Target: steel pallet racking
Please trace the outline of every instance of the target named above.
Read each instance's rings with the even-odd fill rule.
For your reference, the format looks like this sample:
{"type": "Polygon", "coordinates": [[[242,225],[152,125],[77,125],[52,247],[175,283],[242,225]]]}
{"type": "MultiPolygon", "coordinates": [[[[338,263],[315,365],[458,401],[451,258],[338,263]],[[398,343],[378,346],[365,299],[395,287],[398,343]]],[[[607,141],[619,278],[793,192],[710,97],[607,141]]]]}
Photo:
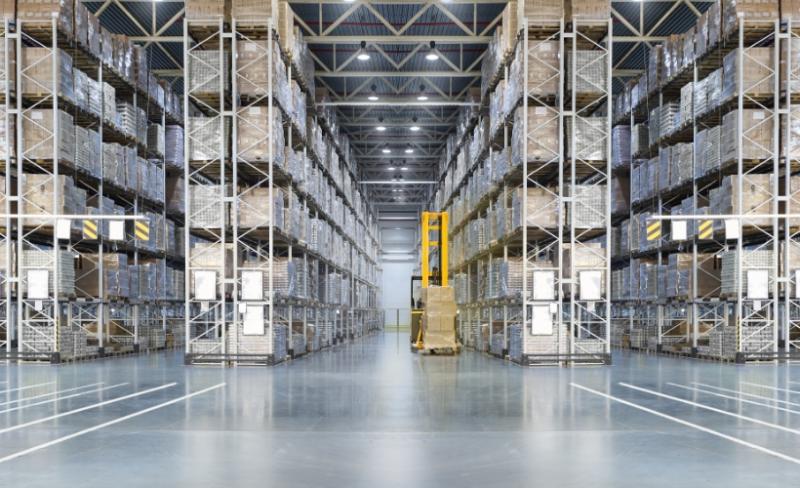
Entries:
{"type": "Polygon", "coordinates": [[[187,205],[185,244],[187,285],[185,296],[186,363],[271,364],[360,336],[378,327],[376,280],[376,249],[374,221],[359,191],[344,183],[355,179],[349,164],[350,156],[340,148],[327,122],[308,103],[309,124],[300,124],[278,79],[297,81],[305,96],[313,100],[314,95],[287,53],[279,46],[272,17],[230,20],[189,18],[184,21],[185,85],[184,103],[186,116],[200,115],[186,122],[184,188],[187,205]],[[304,174],[316,179],[342,205],[329,206],[304,182],[304,174]],[[300,153],[305,169],[286,168],[284,148],[300,153]],[[290,294],[279,280],[297,280],[290,294]],[[196,192],[200,187],[212,197],[204,200],[196,192]],[[319,150],[324,140],[332,152],[319,150]],[[216,137],[208,140],[208,126],[216,137]],[[284,217],[284,199],[289,203],[284,217]]]}

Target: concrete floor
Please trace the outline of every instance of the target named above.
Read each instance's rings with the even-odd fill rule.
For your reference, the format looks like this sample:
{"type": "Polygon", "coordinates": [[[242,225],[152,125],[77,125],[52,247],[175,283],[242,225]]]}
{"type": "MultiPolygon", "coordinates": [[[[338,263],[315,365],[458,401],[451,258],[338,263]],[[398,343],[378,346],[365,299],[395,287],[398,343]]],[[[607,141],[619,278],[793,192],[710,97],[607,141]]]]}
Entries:
{"type": "Polygon", "coordinates": [[[457,358],[418,357],[408,352],[407,335],[385,334],[269,369],[183,367],[179,352],[51,367],[46,365],[0,366],[0,449],[1,486],[44,487],[63,486],[100,487],[181,486],[350,487],[533,486],[674,487],[796,486],[800,471],[800,366],[750,365],[746,367],[617,352],[613,367],[525,369],[468,351],[457,358]],[[696,403],[690,404],[622,386],[621,382],[696,403]],[[95,407],[96,403],[123,397],[118,401],[95,407]],[[225,384],[186,399],[181,397],[225,384]],[[692,382],[734,390],[716,390],[692,382]],[[685,388],[699,388],[728,398],[685,388]]]}

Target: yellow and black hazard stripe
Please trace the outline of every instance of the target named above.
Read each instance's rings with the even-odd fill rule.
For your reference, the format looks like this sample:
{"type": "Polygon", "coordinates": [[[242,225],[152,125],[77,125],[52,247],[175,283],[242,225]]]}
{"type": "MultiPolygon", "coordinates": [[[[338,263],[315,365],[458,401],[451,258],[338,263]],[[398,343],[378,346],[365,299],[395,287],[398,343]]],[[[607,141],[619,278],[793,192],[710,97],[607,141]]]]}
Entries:
{"type": "Polygon", "coordinates": [[[144,221],[136,220],[134,224],[134,231],[135,237],[139,240],[145,241],[149,241],[149,234],[150,236],[149,227],[149,221],[144,221]]]}
{"type": "Polygon", "coordinates": [[[661,221],[655,221],[647,224],[647,240],[650,241],[658,240],[661,236],[661,230],[662,226],[661,221]]]}
{"type": "Polygon", "coordinates": [[[713,224],[712,220],[704,220],[699,222],[698,229],[698,235],[699,239],[711,239],[713,235],[713,224]]]}
{"type": "Polygon", "coordinates": [[[96,240],[98,237],[98,226],[96,221],[86,219],[88,220],[83,220],[83,224],[82,228],[83,232],[83,238],[90,240],[96,240]]]}

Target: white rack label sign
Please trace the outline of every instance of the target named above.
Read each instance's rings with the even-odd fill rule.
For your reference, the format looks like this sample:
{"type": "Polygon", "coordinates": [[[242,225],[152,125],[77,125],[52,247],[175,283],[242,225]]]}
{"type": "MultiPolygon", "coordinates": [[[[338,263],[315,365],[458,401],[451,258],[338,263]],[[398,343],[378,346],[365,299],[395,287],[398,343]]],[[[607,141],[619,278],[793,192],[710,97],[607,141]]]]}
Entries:
{"type": "Polygon", "coordinates": [[[119,241],[125,240],[125,228],[124,221],[118,220],[110,220],[109,223],[109,236],[110,240],[119,241]]]}
{"type": "Polygon", "coordinates": [[[553,331],[553,324],[550,304],[546,305],[535,305],[532,307],[531,322],[531,335],[552,335],[553,331]]]}
{"type": "Polygon", "coordinates": [[[263,300],[263,271],[241,271],[241,300],[256,300],[258,301],[263,300]]]}
{"type": "Polygon", "coordinates": [[[199,270],[194,272],[194,279],[195,283],[194,290],[194,297],[196,300],[207,301],[216,300],[216,272],[209,270],[199,270]]]}
{"type": "Polygon", "coordinates": [[[579,274],[579,286],[580,300],[591,301],[597,301],[602,299],[602,272],[594,270],[595,271],[581,271],[579,274]]]}
{"type": "Polygon", "coordinates": [[[45,269],[33,269],[27,271],[27,298],[34,300],[41,300],[49,298],[49,271],[45,269]]]}
{"type": "Polygon", "coordinates": [[[554,289],[555,287],[555,275],[553,271],[533,271],[533,285],[532,296],[534,300],[555,300],[555,295],[554,289]]]}
{"type": "Polygon", "coordinates": [[[766,270],[747,270],[747,298],[754,300],[764,300],[769,298],[769,272],[766,270]]]}
{"type": "Polygon", "coordinates": [[[243,325],[243,335],[264,335],[265,328],[264,317],[264,307],[260,305],[256,306],[252,306],[248,305],[244,316],[243,325]]]}

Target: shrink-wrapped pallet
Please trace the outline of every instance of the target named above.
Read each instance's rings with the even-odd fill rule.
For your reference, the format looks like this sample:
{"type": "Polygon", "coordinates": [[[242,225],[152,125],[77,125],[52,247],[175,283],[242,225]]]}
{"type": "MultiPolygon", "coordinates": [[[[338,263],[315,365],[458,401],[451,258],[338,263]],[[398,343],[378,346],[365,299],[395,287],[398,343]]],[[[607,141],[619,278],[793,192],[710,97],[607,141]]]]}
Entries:
{"type": "Polygon", "coordinates": [[[172,175],[167,177],[165,188],[165,200],[167,212],[175,214],[182,215],[185,211],[185,197],[184,193],[185,187],[185,179],[181,176],[174,176],[172,175]]]}
{"type": "Polygon", "coordinates": [[[194,161],[202,161],[219,160],[227,156],[229,151],[228,142],[230,130],[230,126],[229,119],[226,118],[224,135],[222,132],[222,117],[188,117],[188,134],[185,136],[190,138],[189,143],[189,160],[194,161]]]}
{"type": "MultiPolygon", "coordinates": [[[[544,97],[558,94],[559,72],[560,67],[559,60],[559,42],[550,40],[543,41],[529,41],[528,47],[527,74],[527,87],[529,95],[544,97]]],[[[523,86],[525,82],[524,74],[525,59],[524,61],[525,49],[520,47],[515,61],[519,68],[520,78],[518,86],[523,86]]]]}
{"type": "Polygon", "coordinates": [[[75,158],[75,165],[95,177],[99,177],[101,173],[101,169],[100,165],[102,153],[102,141],[99,133],[91,129],[86,129],[76,125],[75,130],[76,149],[75,158]]]}
{"type": "MultiPolygon", "coordinates": [[[[773,251],[768,249],[744,249],[741,256],[739,256],[737,250],[725,251],[721,253],[721,269],[720,273],[721,287],[720,291],[722,296],[731,297],[736,296],[739,289],[738,282],[739,265],[742,264],[742,280],[741,289],[743,298],[748,296],[748,271],[767,271],[770,280],[774,278],[773,273],[773,251]]],[[[767,293],[771,294],[771,285],[767,293]]]]}
{"type": "Polygon", "coordinates": [[[607,119],[604,117],[591,117],[587,118],[579,117],[566,119],[566,132],[567,142],[574,136],[574,148],[571,144],[567,144],[567,157],[575,157],[576,160],[585,161],[603,161],[607,159],[607,149],[606,147],[608,135],[607,119]]]}
{"type": "Polygon", "coordinates": [[[159,124],[149,124],[147,132],[147,143],[148,151],[159,156],[163,156],[165,153],[165,135],[164,128],[159,124]]]}
{"type": "Polygon", "coordinates": [[[524,200],[523,191],[527,191],[527,225],[548,228],[558,227],[559,215],[558,198],[553,189],[545,189],[537,187],[533,187],[525,189],[519,188],[515,190],[512,197],[511,217],[511,229],[517,229],[523,225],[523,210],[524,200]]]}
{"type": "Polygon", "coordinates": [[[614,215],[627,213],[630,208],[630,182],[628,177],[624,175],[614,175],[611,180],[611,211],[614,215]]]}
{"type": "Polygon", "coordinates": [[[189,186],[189,195],[190,201],[188,205],[188,225],[193,228],[208,228],[217,229],[223,226],[227,226],[229,219],[229,205],[223,201],[223,188],[219,185],[193,185],[189,186]]]}
{"type": "MultiPolygon", "coordinates": [[[[34,174],[26,173],[21,176],[22,193],[20,213],[27,215],[54,215],[85,214],[86,206],[86,191],[76,187],[72,177],[63,175],[34,174]]],[[[24,219],[24,225],[36,225],[55,226],[55,219],[48,217],[32,217],[24,219]]]]}
{"type": "Polygon", "coordinates": [[[735,32],[738,28],[738,19],[742,17],[745,22],[745,29],[755,23],[767,25],[779,19],[779,0],[722,0],[721,4],[722,20],[722,32],[727,35],[735,32]]]}
{"type": "Polygon", "coordinates": [[[54,158],[71,163],[75,162],[75,129],[70,115],[60,110],[54,115],[53,110],[49,109],[28,110],[22,118],[22,141],[25,158],[37,160],[41,159],[50,160],[54,158]],[[58,117],[58,133],[54,134],[54,117],[58,117]],[[57,141],[55,153],[53,145],[54,141],[57,141]]]}
{"type": "Polygon", "coordinates": [[[631,159],[631,130],[629,125],[619,125],[612,128],[612,167],[626,167],[630,165],[631,159]]]}
{"type": "Polygon", "coordinates": [[[633,126],[630,138],[631,155],[641,155],[645,153],[649,147],[649,129],[647,123],[640,123],[633,126]]]}
{"type": "Polygon", "coordinates": [[[597,184],[593,185],[573,185],[568,188],[568,194],[573,198],[567,206],[569,221],[574,228],[579,229],[583,229],[604,228],[606,224],[607,204],[607,186],[602,184],[597,184]]]}
{"type": "Polygon", "coordinates": [[[185,3],[185,14],[187,19],[192,20],[217,20],[221,19],[228,20],[230,19],[232,5],[230,0],[187,0],[185,3]]]}
{"type": "Polygon", "coordinates": [[[520,0],[517,2],[518,14],[518,23],[521,29],[525,27],[524,22],[526,18],[533,27],[540,24],[551,25],[557,25],[563,16],[564,8],[564,4],[563,0],[520,0]]]}
{"type": "Polygon", "coordinates": [[[741,113],[742,127],[739,127],[739,110],[734,110],[724,115],[721,132],[721,161],[725,163],[734,161],[740,156],[744,161],[762,160],[772,158],[773,130],[774,118],[770,112],[758,109],[743,109],[741,113]],[[742,134],[740,147],[738,134],[742,134]]]}
{"type": "Polygon", "coordinates": [[[736,49],[727,54],[723,60],[723,75],[721,101],[725,101],[735,98],[740,91],[745,95],[751,97],[764,97],[773,95],[776,72],[774,68],[774,47],[752,47],[742,51],[736,49]],[[741,88],[739,85],[740,75],[742,79],[741,88]],[[741,54],[741,68],[739,66],[741,54]]]}
{"type": "Polygon", "coordinates": [[[73,37],[74,3],[72,0],[18,0],[16,12],[19,19],[29,23],[34,23],[49,24],[55,18],[57,29],[69,37],[73,37]]]}
{"type": "Polygon", "coordinates": [[[231,0],[231,16],[239,22],[244,22],[255,19],[264,20],[270,17],[277,17],[279,0],[231,0]]]}
{"type": "Polygon", "coordinates": [[[104,297],[109,299],[128,298],[130,293],[129,287],[128,262],[127,255],[116,253],[103,253],[103,281],[101,289],[100,276],[100,262],[99,255],[82,253],[76,261],[75,271],[76,281],[75,287],[77,297],[104,297]]]}
{"type": "MultiPolygon", "coordinates": [[[[51,298],[57,293],[57,297],[75,297],[75,272],[73,264],[74,258],[72,253],[64,250],[55,250],[45,247],[40,247],[36,249],[24,249],[19,261],[19,265],[22,270],[48,270],[48,294],[51,298]]],[[[23,296],[29,296],[27,273],[21,280],[23,296]]],[[[37,293],[43,290],[30,290],[30,292],[37,293]]]]}
{"type": "Polygon", "coordinates": [[[184,162],[184,131],[182,126],[178,125],[167,125],[165,131],[165,140],[164,144],[165,158],[165,163],[170,166],[176,168],[183,168],[184,162]]]}
{"type": "Polygon", "coordinates": [[[195,50],[187,58],[187,69],[189,73],[187,81],[188,88],[193,96],[204,96],[219,95],[230,88],[230,79],[229,75],[230,67],[230,60],[228,52],[215,50],[195,50]],[[222,79],[219,78],[222,73],[222,79]]]}
{"type": "Polygon", "coordinates": [[[272,192],[272,205],[270,205],[270,189],[262,187],[254,187],[240,194],[238,206],[238,212],[239,226],[243,228],[267,228],[272,226],[281,230],[284,226],[283,218],[284,214],[284,197],[282,189],[273,187],[272,192]]]}
{"type": "Polygon", "coordinates": [[[253,106],[240,110],[237,117],[237,126],[238,158],[249,162],[268,161],[271,155],[276,165],[281,165],[283,161],[284,143],[282,126],[280,122],[280,115],[275,115],[270,128],[268,108],[264,107],[253,106]]]}
{"type": "Polygon", "coordinates": [[[541,107],[527,107],[527,135],[525,131],[525,107],[516,110],[513,134],[512,159],[516,160],[515,164],[521,164],[527,155],[527,161],[538,161],[549,162],[557,158],[559,153],[559,145],[558,136],[559,132],[558,115],[551,108],[541,107]]]}
{"type": "Polygon", "coordinates": [[[579,20],[583,22],[590,21],[596,21],[601,24],[606,23],[611,16],[611,4],[610,0],[564,0],[564,16],[567,21],[579,20]]]}
{"type": "MultiPolygon", "coordinates": [[[[742,223],[745,227],[754,225],[763,226],[770,226],[772,222],[771,217],[759,217],[759,215],[772,215],[773,193],[773,175],[767,174],[749,174],[747,175],[730,175],[725,177],[718,188],[713,188],[710,192],[710,203],[713,214],[740,215],[745,216],[742,223]],[[739,180],[742,184],[742,209],[739,208],[739,180]]],[[[714,222],[717,226],[722,224],[714,222]]]]}
{"type": "Polygon", "coordinates": [[[55,93],[71,101],[75,100],[73,77],[73,59],[68,53],[60,49],[53,50],[48,48],[30,47],[24,47],[22,51],[22,62],[20,78],[22,94],[27,97],[42,97],[51,96],[55,93]],[[56,67],[52,66],[54,62],[56,67]]]}
{"type": "Polygon", "coordinates": [[[578,50],[573,52],[571,49],[567,54],[565,67],[567,71],[567,85],[569,90],[580,97],[599,97],[608,93],[607,87],[608,61],[607,57],[599,54],[598,51],[586,50],[578,50]]]}

